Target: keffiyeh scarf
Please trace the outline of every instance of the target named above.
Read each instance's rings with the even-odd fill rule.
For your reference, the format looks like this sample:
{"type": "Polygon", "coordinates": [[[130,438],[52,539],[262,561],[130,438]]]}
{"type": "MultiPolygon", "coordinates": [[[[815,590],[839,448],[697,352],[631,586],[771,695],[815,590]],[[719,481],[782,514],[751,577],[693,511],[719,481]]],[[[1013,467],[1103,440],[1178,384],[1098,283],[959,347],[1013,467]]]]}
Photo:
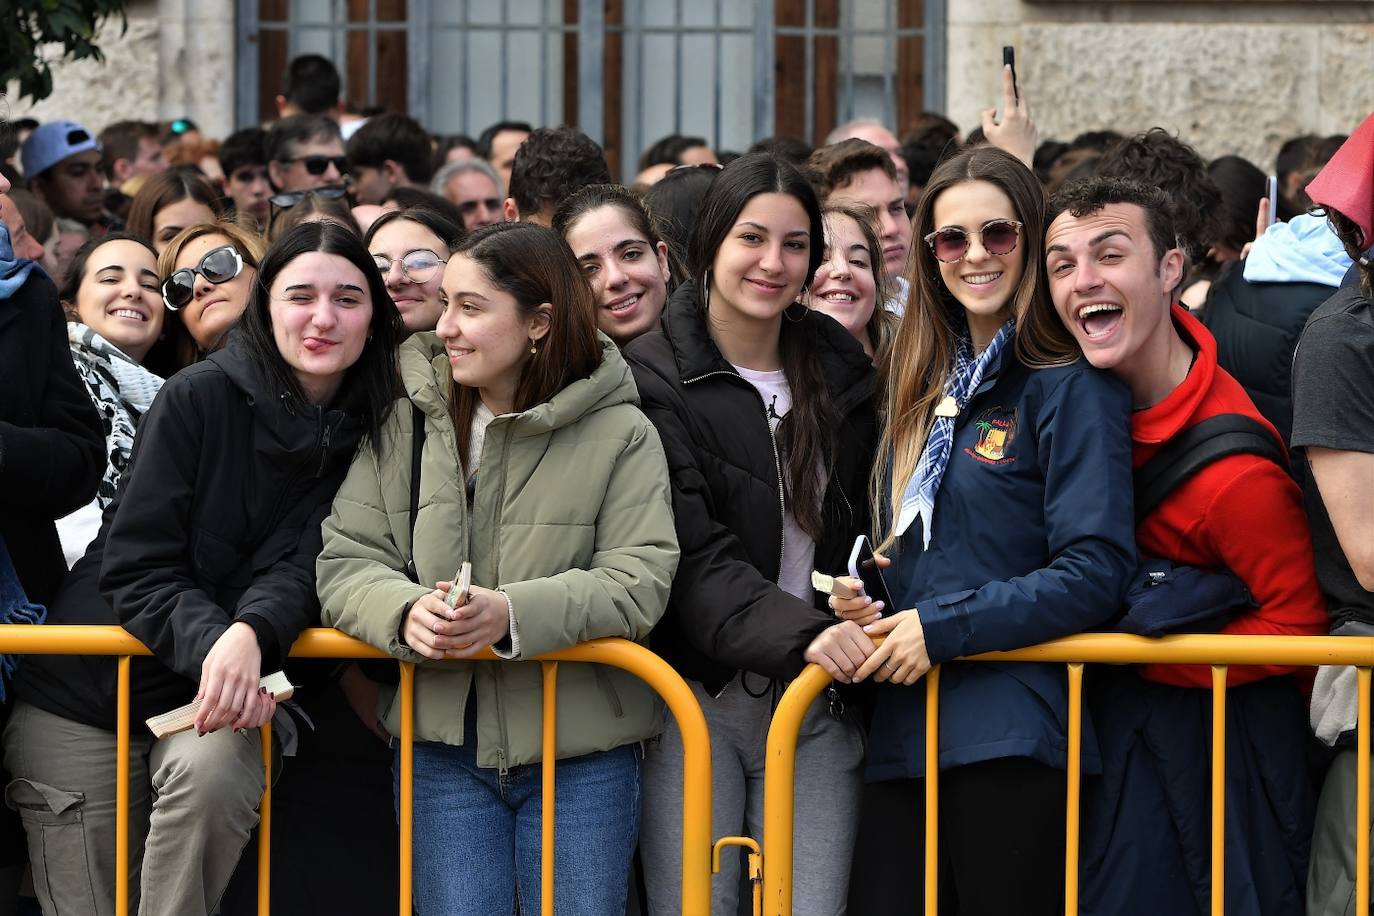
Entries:
{"type": "Polygon", "coordinates": [[[29,259],[16,257],[12,245],[8,228],[0,222],[0,300],[7,299],[14,295],[27,279],[34,266],[34,262],[29,259]]]}

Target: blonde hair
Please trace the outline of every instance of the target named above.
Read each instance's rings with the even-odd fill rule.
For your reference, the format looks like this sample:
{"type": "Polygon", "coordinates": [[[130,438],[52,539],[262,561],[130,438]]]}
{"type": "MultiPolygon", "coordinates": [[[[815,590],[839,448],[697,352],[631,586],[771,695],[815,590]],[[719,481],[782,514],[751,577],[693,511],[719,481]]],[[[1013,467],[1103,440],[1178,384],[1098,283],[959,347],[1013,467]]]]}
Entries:
{"type": "Polygon", "coordinates": [[[1010,302],[1016,325],[1013,345],[1016,358],[1031,369],[1072,363],[1081,353],[1057,315],[1050,301],[1042,257],[1046,210],[1043,190],[1032,172],[1019,160],[998,148],[980,147],[962,151],[940,165],[932,175],[919,204],[913,226],[913,250],[908,269],[909,301],[885,360],[879,367],[884,389],[885,414],[870,494],[876,541],[882,550],[896,540],[895,526],[907,482],[912,478],[935,419],[934,409],[943,398],[958,337],[963,334],[964,309],[943,284],[938,263],[924,239],[934,228],[934,205],[942,193],[961,184],[980,180],[995,185],[1008,196],[1022,225],[1023,271],[1010,302]]]}

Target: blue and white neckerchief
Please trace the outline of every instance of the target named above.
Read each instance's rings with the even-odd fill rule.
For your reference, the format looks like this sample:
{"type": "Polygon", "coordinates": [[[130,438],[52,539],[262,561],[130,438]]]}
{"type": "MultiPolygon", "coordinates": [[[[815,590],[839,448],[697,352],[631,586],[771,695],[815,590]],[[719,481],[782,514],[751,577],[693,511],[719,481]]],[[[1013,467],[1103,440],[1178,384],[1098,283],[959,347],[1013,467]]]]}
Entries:
{"type": "Polygon", "coordinates": [[[981,383],[988,366],[992,365],[1014,333],[1015,321],[1010,318],[999,330],[985,350],[975,358],[970,340],[962,335],[957,339],[954,366],[945,384],[945,403],[951,401],[956,409],[946,416],[942,409],[938,412],[913,475],[906,485],[896,527],[896,534],[901,537],[919,515],[923,520],[923,546],[928,548],[933,528],[934,501],[951,454],[957,413],[963,411],[981,383]]]}
{"type": "Polygon", "coordinates": [[[0,221],[0,300],[8,299],[23,285],[35,265],[31,259],[16,257],[12,245],[8,228],[0,221]]]}

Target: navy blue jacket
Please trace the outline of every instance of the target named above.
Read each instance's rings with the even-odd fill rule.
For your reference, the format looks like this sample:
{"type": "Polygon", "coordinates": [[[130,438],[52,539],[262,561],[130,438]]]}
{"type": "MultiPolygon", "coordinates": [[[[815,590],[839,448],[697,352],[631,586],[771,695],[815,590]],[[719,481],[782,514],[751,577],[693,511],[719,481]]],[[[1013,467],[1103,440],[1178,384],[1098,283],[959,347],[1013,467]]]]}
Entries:
{"type": "MultiPolygon", "coordinates": [[[[1005,350],[958,419],[950,459],[935,501],[934,526],[929,550],[922,550],[920,532],[915,525],[897,542],[889,583],[898,606],[919,613],[930,658],[935,665],[965,655],[1022,647],[1092,628],[1117,613],[1136,565],[1128,391],[1121,382],[1081,360],[1068,366],[1031,371],[1005,350]]],[[[940,761],[942,768],[1008,756],[1026,756],[1060,768],[1066,765],[1067,679],[1063,665],[1015,663],[954,663],[942,667],[940,761]]],[[[912,687],[877,685],[866,776],[871,781],[921,777],[924,772],[924,682],[912,687]]],[[[1100,767],[1094,733],[1085,714],[1083,756],[1085,773],[1100,767]]]]}

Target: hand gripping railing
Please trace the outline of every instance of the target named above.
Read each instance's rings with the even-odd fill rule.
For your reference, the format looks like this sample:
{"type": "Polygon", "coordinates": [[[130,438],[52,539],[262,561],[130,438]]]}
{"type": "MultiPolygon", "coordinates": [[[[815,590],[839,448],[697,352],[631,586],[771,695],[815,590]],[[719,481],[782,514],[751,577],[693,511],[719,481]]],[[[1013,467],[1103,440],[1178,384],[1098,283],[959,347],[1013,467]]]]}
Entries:
{"type": "MultiPolygon", "coordinates": [[[[1369,916],[1370,840],[1370,691],[1374,654],[1374,637],[1316,637],[1184,635],[1154,639],[1120,634],[1082,634],[1014,651],[985,653],[962,661],[1050,662],[1067,664],[1069,693],[1064,913],[1073,916],[1078,913],[1079,803],[1081,780],[1082,680],[1084,663],[1131,664],[1202,664],[1211,666],[1213,692],[1211,802],[1211,916],[1224,916],[1226,695],[1228,665],[1357,666],[1358,682],[1356,846],[1356,916],[1369,916]]],[[[813,663],[788,687],[775,711],[767,739],[764,813],[763,888],[765,916],[792,916],[794,773],[798,735],[804,714],[831,678],[813,663]]],[[[924,857],[925,861],[924,912],[929,916],[937,914],[939,666],[925,675],[926,701],[924,857]]]]}
{"type": "MultiPolygon", "coordinates": [[[[710,907],[711,855],[710,750],[705,718],[688,685],[667,663],[643,647],[624,639],[597,639],[536,658],[543,668],[543,747],[555,747],[557,670],[560,662],[603,664],[620,668],[641,678],[664,699],[682,734],[684,750],[681,913],[708,914],[710,907]]],[[[118,660],[116,760],[116,916],[128,915],[130,696],[131,657],[152,655],[143,644],[118,626],[62,626],[0,625],[0,654],[116,656],[118,660]]],[[[399,914],[411,914],[414,706],[414,664],[400,662],[401,733],[400,758],[400,859],[399,914]]],[[[291,657],[328,658],[390,658],[383,652],[334,630],[319,628],[304,631],[291,649],[291,657]]],[[[554,909],[554,755],[545,753],[542,764],[544,803],[542,807],[542,915],[552,916],[554,909]]],[[[266,784],[260,808],[258,859],[258,913],[265,916],[270,912],[271,724],[261,728],[266,784]]],[[[475,660],[502,662],[486,651],[475,660]]]]}

